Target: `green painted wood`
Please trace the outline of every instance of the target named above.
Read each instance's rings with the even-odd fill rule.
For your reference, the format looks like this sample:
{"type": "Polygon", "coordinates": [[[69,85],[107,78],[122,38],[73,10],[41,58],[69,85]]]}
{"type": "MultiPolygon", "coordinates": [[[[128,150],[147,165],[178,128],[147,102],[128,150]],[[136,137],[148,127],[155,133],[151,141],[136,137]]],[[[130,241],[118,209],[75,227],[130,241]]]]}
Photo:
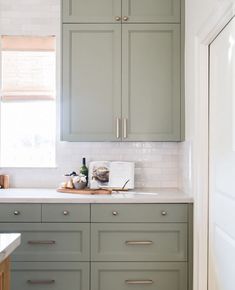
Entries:
{"type": "Polygon", "coordinates": [[[106,222],[110,223],[138,222],[142,223],[147,222],[153,223],[160,222],[177,222],[187,222],[188,218],[188,208],[187,204],[91,204],[91,221],[95,223],[106,222]],[[112,214],[116,211],[116,215],[112,214]],[[166,213],[166,215],[162,214],[166,213]]]}
{"type": "Polygon", "coordinates": [[[125,23],[175,23],[180,22],[180,0],[157,0],[159,1],[153,0],[122,0],[122,15],[128,17],[128,21],[125,23]]]}
{"type": "Polygon", "coordinates": [[[41,205],[37,204],[22,204],[17,203],[13,204],[0,204],[0,222],[28,222],[26,221],[35,222],[41,222],[41,205]]]}
{"type": "Polygon", "coordinates": [[[15,261],[89,261],[89,257],[90,225],[83,223],[77,224],[49,223],[45,224],[21,223],[23,224],[11,223],[6,224],[2,223],[0,225],[0,232],[4,233],[9,232],[18,232],[22,234],[21,240],[21,244],[12,255],[12,260],[15,261]],[[38,242],[42,242],[45,244],[38,244],[38,242]],[[51,244],[46,244],[49,242],[55,242],[51,244]]]}
{"type": "Polygon", "coordinates": [[[157,263],[149,263],[151,262],[140,263],[126,262],[128,263],[120,262],[113,263],[109,262],[101,263],[97,262],[91,264],[91,290],[121,290],[138,289],[145,290],[143,289],[154,290],[187,290],[187,263],[181,262],[177,262],[171,263],[167,262],[157,263]],[[144,281],[142,280],[152,281],[152,284],[128,285],[127,280],[131,281],[135,280],[144,281]]]}
{"type": "Polygon", "coordinates": [[[67,223],[76,222],[89,222],[90,220],[90,206],[87,204],[42,204],[42,222],[63,222],[61,223],[69,222],[67,223]]]}
{"type": "Polygon", "coordinates": [[[123,25],[122,32],[122,116],[127,119],[127,137],[124,141],[181,141],[181,88],[180,84],[181,70],[180,29],[180,24],[130,24],[128,25],[123,25]]]}
{"type": "Polygon", "coordinates": [[[89,290],[89,263],[82,263],[72,262],[64,263],[41,262],[20,262],[12,263],[11,282],[11,290],[28,290],[32,289],[43,290],[41,289],[50,290],[66,290],[64,289],[73,290],[89,290]],[[48,284],[41,284],[35,285],[28,282],[29,280],[33,281],[37,280],[42,281],[55,281],[48,284]]]}
{"type": "Polygon", "coordinates": [[[127,223],[123,224],[97,223],[91,225],[91,261],[141,261],[187,261],[187,242],[188,238],[187,231],[187,223],[151,223],[139,224],[127,223]],[[138,242],[146,242],[149,244],[138,244],[138,242]]]}
{"type": "Polygon", "coordinates": [[[193,232],[193,212],[194,214],[193,204],[189,204],[188,207],[189,212],[188,225],[188,263],[188,288],[189,290],[193,290],[193,243],[194,245],[193,240],[194,235],[193,232]]]}
{"type": "Polygon", "coordinates": [[[63,27],[63,79],[62,114],[62,140],[71,141],[118,141],[116,127],[117,129],[117,118],[121,118],[121,40],[121,26],[113,24],[82,24],[78,25],[74,24],[65,24],[63,27]]]}
{"type": "Polygon", "coordinates": [[[63,23],[120,23],[116,19],[117,16],[121,17],[121,0],[62,0],[62,18],[63,23]]]}

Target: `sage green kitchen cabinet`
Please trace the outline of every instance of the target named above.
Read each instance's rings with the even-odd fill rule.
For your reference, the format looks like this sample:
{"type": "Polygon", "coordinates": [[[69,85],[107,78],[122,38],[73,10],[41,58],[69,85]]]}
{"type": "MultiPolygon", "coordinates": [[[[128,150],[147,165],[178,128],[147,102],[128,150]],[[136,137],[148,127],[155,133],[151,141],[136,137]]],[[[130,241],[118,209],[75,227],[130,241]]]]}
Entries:
{"type": "Polygon", "coordinates": [[[122,100],[123,134],[124,140],[131,141],[142,141],[146,140],[157,141],[179,141],[181,133],[181,113],[180,60],[180,26],[176,24],[131,24],[127,25],[123,25],[122,32],[122,100]]]}
{"type": "Polygon", "coordinates": [[[192,241],[193,237],[192,230],[192,205],[186,204],[171,204],[167,203],[149,204],[62,204],[1,204],[0,208],[5,209],[1,214],[0,232],[22,232],[22,242],[12,256],[12,290],[32,290],[36,289],[55,290],[126,290],[130,289],[192,290],[192,241]],[[12,222],[11,212],[16,210],[20,211],[23,217],[23,223],[20,219],[20,215],[12,222]],[[36,211],[37,221],[31,222],[32,213],[30,209],[32,206],[36,211]]]}
{"type": "Polygon", "coordinates": [[[64,45],[63,60],[63,89],[62,140],[71,141],[180,141],[181,135],[181,103],[180,80],[181,67],[180,60],[180,28],[178,24],[135,24],[123,25],[121,34],[121,26],[109,24],[103,25],[89,24],[85,25],[73,24],[65,24],[63,30],[63,41],[64,45]]]}
{"type": "Polygon", "coordinates": [[[121,22],[126,23],[175,23],[180,22],[180,0],[62,0],[62,19],[63,23],[117,23],[121,22]]]}
{"type": "Polygon", "coordinates": [[[116,141],[121,140],[119,130],[121,114],[121,26],[113,24],[108,24],[104,25],[100,24],[67,24],[63,26],[63,90],[62,105],[63,109],[62,114],[62,139],[68,141],[116,141]]]}
{"type": "Polygon", "coordinates": [[[63,0],[63,17],[62,21],[63,25],[62,105],[61,128],[61,139],[65,141],[182,141],[184,136],[184,123],[183,68],[183,39],[184,11],[183,0],[115,0],[63,0]]]}

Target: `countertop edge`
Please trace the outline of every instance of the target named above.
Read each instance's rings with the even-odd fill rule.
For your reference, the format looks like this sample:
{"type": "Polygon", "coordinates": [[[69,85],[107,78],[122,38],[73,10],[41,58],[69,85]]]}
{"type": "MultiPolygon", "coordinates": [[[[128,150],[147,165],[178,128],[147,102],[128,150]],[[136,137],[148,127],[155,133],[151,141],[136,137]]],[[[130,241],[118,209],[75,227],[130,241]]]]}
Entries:
{"type": "MultiPolygon", "coordinates": [[[[3,235],[10,235],[8,236],[14,235],[15,237],[14,239],[9,242],[3,250],[1,250],[0,255],[0,263],[1,263],[12,254],[13,251],[20,245],[21,241],[21,234],[16,234],[10,233],[12,234],[2,234],[3,235]]],[[[1,234],[0,235],[1,237],[1,234]]]]}

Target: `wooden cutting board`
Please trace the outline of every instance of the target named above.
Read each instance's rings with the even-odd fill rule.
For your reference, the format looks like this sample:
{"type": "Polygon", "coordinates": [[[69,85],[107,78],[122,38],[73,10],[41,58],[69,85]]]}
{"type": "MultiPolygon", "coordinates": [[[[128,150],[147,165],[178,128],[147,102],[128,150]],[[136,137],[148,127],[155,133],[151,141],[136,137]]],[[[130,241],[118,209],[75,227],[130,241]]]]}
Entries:
{"type": "Polygon", "coordinates": [[[73,194],[82,194],[91,195],[95,195],[99,194],[108,195],[112,193],[112,190],[108,189],[107,190],[105,189],[91,189],[87,188],[83,189],[69,189],[63,188],[59,188],[58,187],[57,192],[73,194]]]}

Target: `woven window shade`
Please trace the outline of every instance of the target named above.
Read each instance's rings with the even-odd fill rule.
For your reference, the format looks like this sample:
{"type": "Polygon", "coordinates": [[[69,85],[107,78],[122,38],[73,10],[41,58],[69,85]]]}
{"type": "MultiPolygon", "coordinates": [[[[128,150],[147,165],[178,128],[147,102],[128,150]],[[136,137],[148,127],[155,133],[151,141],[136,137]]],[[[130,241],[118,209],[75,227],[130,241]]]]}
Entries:
{"type": "Polygon", "coordinates": [[[44,36],[40,37],[28,36],[2,36],[1,39],[2,61],[2,88],[1,99],[4,101],[9,101],[50,100],[55,99],[55,54],[56,40],[55,36],[44,36]]]}
{"type": "Polygon", "coordinates": [[[56,44],[55,40],[55,36],[44,36],[40,37],[28,36],[2,36],[1,45],[2,52],[3,51],[55,51],[56,44]]]}

